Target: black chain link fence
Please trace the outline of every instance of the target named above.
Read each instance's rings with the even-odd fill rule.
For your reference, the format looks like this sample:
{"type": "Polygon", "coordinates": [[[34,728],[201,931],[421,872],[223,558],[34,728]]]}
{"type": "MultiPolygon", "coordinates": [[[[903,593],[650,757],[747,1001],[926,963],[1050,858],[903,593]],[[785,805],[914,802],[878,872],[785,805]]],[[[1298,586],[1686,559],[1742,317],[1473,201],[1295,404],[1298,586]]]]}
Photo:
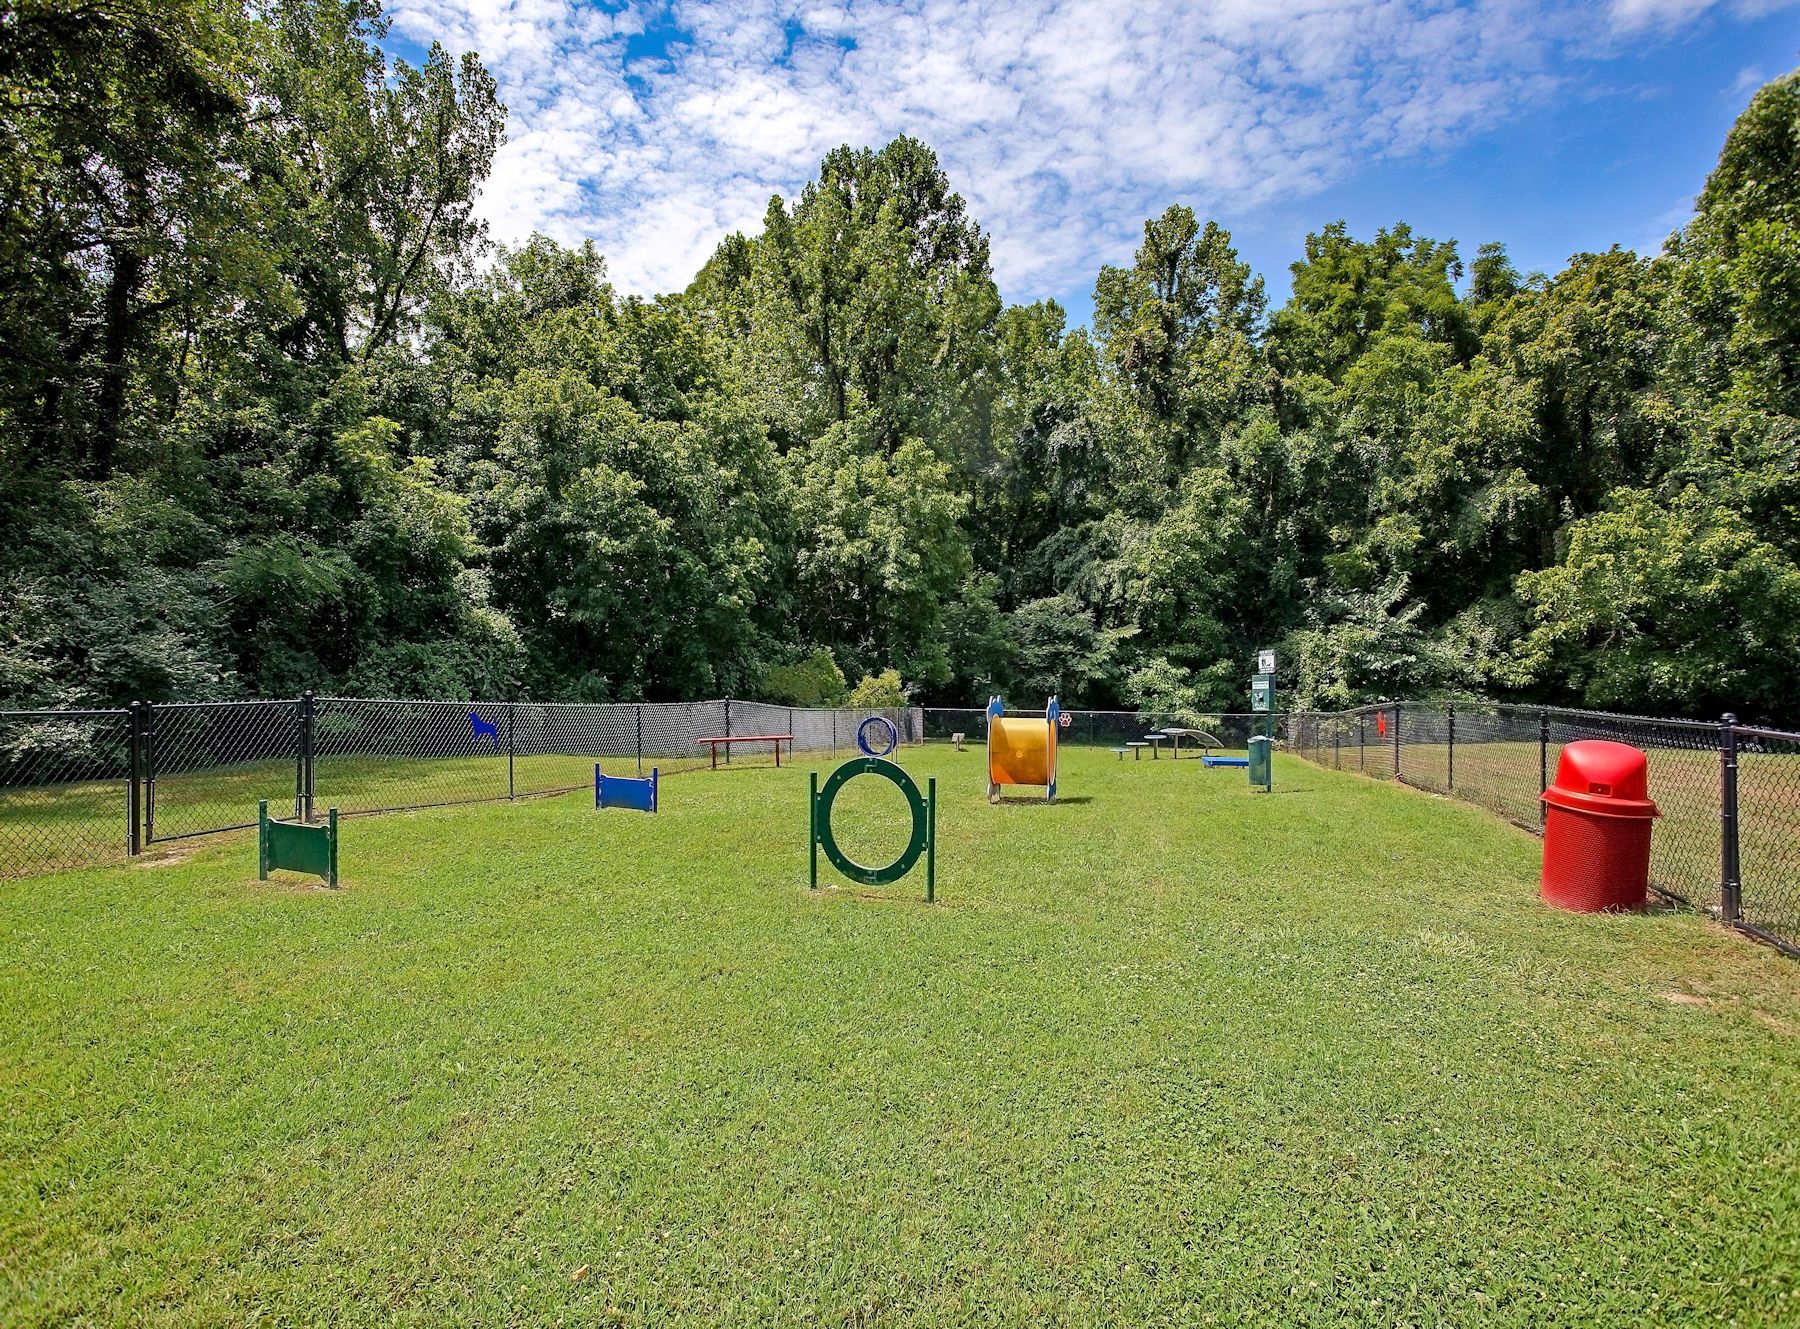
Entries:
{"type": "Polygon", "coordinates": [[[1760,936],[1779,944],[1800,942],[1800,734],[1739,727],[1733,733],[1736,766],[1735,813],[1741,921],[1760,936]]]}
{"type": "Polygon", "coordinates": [[[591,788],[595,763],[615,774],[680,773],[717,764],[739,768],[773,763],[779,741],[784,760],[796,753],[851,753],[859,724],[877,714],[893,721],[903,743],[923,742],[923,712],[916,708],[810,710],[728,700],[664,704],[583,704],[380,700],[308,696],[293,700],[142,705],[123,710],[0,713],[0,878],[110,862],[154,844],[254,826],[260,800],[276,815],[310,819],[329,807],[354,815],[564,793],[591,788]]]}
{"type": "MultiPolygon", "coordinates": [[[[850,755],[860,723],[877,714],[893,722],[903,743],[986,740],[983,708],[804,709],[730,700],[661,704],[398,701],[307,697],[281,701],[140,705],[122,710],[0,712],[0,878],[116,861],[148,844],[249,827],[261,799],[280,815],[310,816],[328,806],[353,814],[553,794],[590,787],[595,761],[621,774],[770,764],[778,752],[850,755]]],[[[1652,884],[1664,894],[1706,908],[1792,951],[1800,942],[1800,734],[1738,726],[1509,705],[1395,703],[1330,713],[1300,712],[1281,717],[1277,736],[1290,750],[1320,764],[1472,801],[1534,832],[1542,827],[1540,798],[1567,742],[1597,737],[1627,743],[1647,753],[1651,791],[1663,814],[1653,837],[1652,884]]],[[[1156,760],[1201,748],[1241,753],[1268,718],[1259,714],[1066,711],[1059,741],[1156,760]]]]}
{"type": "Polygon", "coordinates": [[[1650,794],[1662,813],[1652,837],[1651,884],[1660,894],[1703,908],[1800,956],[1800,734],[1756,729],[1727,722],[1715,724],[1564,709],[1466,703],[1442,706],[1394,703],[1335,713],[1295,713],[1288,723],[1290,749],[1320,765],[1402,782],[1478,804],[1536,833],[1543,827],[1540,795],[1555,777],[1564,744],[1589,738],[1627,743],[1646,753],[1650,794]]]}
{"type": "Polygon", "coordinates": [[[299,701],[258,701],[248,702],[144,705],[144,841],[166,841],[256,825],[258,801],[268,800],[273,814],[298,816],[304,795],[303,766],[300,757],[303,703],[299,701]]]}
{"type": "Polygon", "coordinates": [[[125,858],[132,851],[133,793],[141,784],[132,777],[132,713],[122,710],[0,712],[0,877],[23,876],[59,868],[108,863],[125,858]]]}
{"type": "MultiPolygon", "coordinates": [[[[1161,759],[1200,750],[1240,754],[1247,750],[1250,734],[1263,731],[1266,715],[1245,713],[1154,712],[1066,710],[1058,741],[1060,745],[1104,747],[1118,752],[1122,759],[1161,759]]],[[[986,742],[986,711],[973,708],[928,708],[920,712],[923,741],[954,741],[959,733],[965,742],[979,745],[986,742]]],[[[1008,708],[1008,716],[1042,714],[1042,708],[1008,708]]]]}

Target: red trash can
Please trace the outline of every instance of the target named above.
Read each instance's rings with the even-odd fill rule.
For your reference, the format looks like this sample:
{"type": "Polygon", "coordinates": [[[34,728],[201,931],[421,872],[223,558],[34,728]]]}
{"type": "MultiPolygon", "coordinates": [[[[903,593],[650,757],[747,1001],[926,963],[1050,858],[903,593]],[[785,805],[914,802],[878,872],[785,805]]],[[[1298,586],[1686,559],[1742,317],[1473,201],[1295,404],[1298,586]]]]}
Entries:
{"type": "Polygon", "coordinates": [[[1546,809],[1541,895],[1548,904],[1575,911],[1634,910],[1645,908],[1653,821],[1661,814],[1647,794],[1647,762],[1644,752],[1623,743],[1585,739],[1564,746],[1554,784],[1541,796],[1546,809]]]}

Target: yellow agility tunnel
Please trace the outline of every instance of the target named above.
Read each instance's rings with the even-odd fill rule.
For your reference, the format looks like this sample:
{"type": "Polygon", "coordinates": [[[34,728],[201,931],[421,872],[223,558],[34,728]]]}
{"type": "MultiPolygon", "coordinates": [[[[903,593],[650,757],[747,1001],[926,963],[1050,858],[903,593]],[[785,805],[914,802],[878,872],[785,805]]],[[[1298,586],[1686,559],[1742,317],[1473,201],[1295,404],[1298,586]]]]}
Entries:
{"type": "Polygon", "coordinates": [[[1003,699],[994,695],[987,706],[987,736],[989,779],[988,795],[991,803],[998,803],[1002,785],[1043,785],[1046,789],[1046,802],[1054,802],[1056,793],[1058,728],[1061,713],[1057,698],[1050,698],[1044,717],[1005,716],[1003,699]]]}

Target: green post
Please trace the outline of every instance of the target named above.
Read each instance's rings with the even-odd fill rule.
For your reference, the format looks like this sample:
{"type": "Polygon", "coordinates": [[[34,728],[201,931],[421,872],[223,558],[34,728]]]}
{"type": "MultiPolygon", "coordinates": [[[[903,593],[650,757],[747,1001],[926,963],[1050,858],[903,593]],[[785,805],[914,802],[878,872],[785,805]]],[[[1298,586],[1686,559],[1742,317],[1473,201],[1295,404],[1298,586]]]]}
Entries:
{"type": "Polygon", "coordinates": [[[267,880],[269,873],[269,850],[268,807],[267,800],[260,800],[258,806],[258,824],[259,828],[258,847],[259,880],[267,880]]]}
{"type": "Polygon", "coordinates": [[[818,776],[816,770],[809,775],[809,828],[810,880],[809,889],[817,890],[818,862],[817,808],[818,802],[818,776]]]}
{"type": "Polygon", "coordinates": [[[335,890],[338,886],[338,808],[332,807],[328,813],[329,840],[328,845],[328,869],[327,880],[328,888],[335,890]]]}
{"type": "Polygon", "coordinates": [[[1251,784],[1262,788],[1264,792],[1272,792],[1272,758],[1275,729],[1276,698],[1275,652],[1267,650],[1258,653],[1257,671],[1251,678],[1252,712],[1264,715],[1264,734],[1251,736],[1249,743],[1248,777],[1251,784]]]}
{"type": "Polygon", "coordinates": [[[936,781],[934,776],[928,779],[927,808],[927,849],[926,853],[927,871],[927,902],[932,903],[935,899],[935,834],[936,812],[936,781]]]}

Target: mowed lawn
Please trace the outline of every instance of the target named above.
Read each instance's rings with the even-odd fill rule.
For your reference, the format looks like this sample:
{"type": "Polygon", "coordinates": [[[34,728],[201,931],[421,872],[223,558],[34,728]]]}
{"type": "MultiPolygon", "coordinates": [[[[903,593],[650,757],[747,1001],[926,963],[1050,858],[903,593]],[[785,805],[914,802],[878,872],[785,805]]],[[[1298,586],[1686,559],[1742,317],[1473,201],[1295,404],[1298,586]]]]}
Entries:
{"type": "MultiPolygon", "coordinates": [[[[1474,808],[1280,758],[1274,796],[1252,794],[1239,771],[1065,751],[1061,802],[986,804],[981,749],[908,750],[905,765],[940,779],[939,903],[924,904],[922,871],[891,888],[806,890],[806,772],[832,763],[685,774],[663,783],[661,814],[596,813],[584,795],[355,819],[343,825],[343,891],[255,878],[252,836],[192,842],[164,860],[0,882],[0,1324],[1145,1324],[1596,1325],[1800,1323],[1800,965],[1688,914],[1569,917],[1537,902],[1538,841],[1474,808]]],[[[841,802],[840,841],[866,858],[901,838],[879,815],[892,788],[864,779],[841,802]]]]}

